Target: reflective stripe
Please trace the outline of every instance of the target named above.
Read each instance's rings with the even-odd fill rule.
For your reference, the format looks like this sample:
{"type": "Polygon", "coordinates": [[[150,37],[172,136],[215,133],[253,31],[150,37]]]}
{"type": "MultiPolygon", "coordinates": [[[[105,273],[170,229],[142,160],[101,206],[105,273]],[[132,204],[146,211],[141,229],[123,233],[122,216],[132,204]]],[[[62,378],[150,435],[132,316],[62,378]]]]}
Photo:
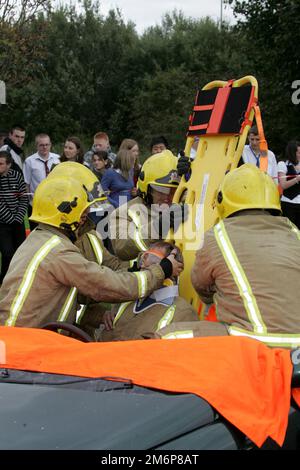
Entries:
{"type": "Polygon", "coordinates": [[[64,304],[58,317],[58,321],[65,321],[67,318],[69,314],[74,303],[74,298],[76,301],[77,292],[77,288],[73,287],[72,287],[66,299],[64,304]]]}
{"type": "Polygon", "coordinates": [[[85,312],[87,308],[87,305],[81,305],[81,308],[79,312],[77,312],[77,316],[76,323],[80,324],[85,312]]]}
{"type": "Polygon", "coordinates": [[[122,303],[119,308],[117,313],[113,321],[113,327],[115,326],[117,322],[120,318],[126,309],[128,305],[129,305],[133,302],[131,301],[123,303],[122,303]]]}
{"type": "Polygon", "coordinates": [[[129,209],[128,214],[131,218],[133,222],[136,227],[135,236],[133,240],[136,245],[140,251],[146,251],[148,248],[145,244],[140,231],[142,225],[139,216],[133,211],[129,209]]]}
{"type": "Polygon", "coordinates": [[[100,243],[98,239],[95,235],[88,233],[87,235],[89,239],[94,252],[97,259],[99,265],[102,265],[103,259],[103,251],[100,243]]]}
{"type": "Polygon", "coordinates": [[[38,250],[29,264],[23,277],[22,281],[15,297],[12,303],[10,310],[10,314],[5,324],[7,326],[14,326],[17,320],[19,314],[23,306],[31,287],[35,277],[36,272],[40,264],[54,247],[60,243],[61,241],[58,236],[54,235],[38,250]]]}
{"type": "Polygon", "coordinates": [[[235,327],[229,327],[228,330],[230,335],[237,336],[243,336],[255,339],[260,341],[270,346],[284,347],[289,348],[295,348],[300,346],[300,335],[278,334],[273,334],[261,335],[250,332],[250,331],[235,327]]]}
{"type": "Polygon", "coordinates": [[[287,220],[289,225],[290,225],[292,232],[294,232],[299,240],[300,240],[300,232],[296,225],[294,225],[288,218],[287,220]]]}
{"type": "Polygon", "coordinates": [[[245,273],[240,263],[228,236],[224,223],[222,221],[216,225],[214,229],[216,240],[228,267],[238,288],[246,310],[248,315],[248,318],[253,327],[254,332],[260,334],[267,334],[267,329],[263,322],[261,315],[250,285],[245,273]]]}
{"type": "Polygon", "coordinates": [[[165,335],[160,338],[162,339],[184,339],[193,338],[194,336],[193,331],[191,330],[187,330],[183,331],[176,331],[165,335]]]}
{"type": "Polygon", "coordinates": [[[158,325],[157,331],[166,326],[170,324],[172,321],[175,313],[176,307],[177,306],[173,305],[169,307],[164,315],[159,322],[158,325]]]}
{"type": "Polygon", "coordinates": [[[138,280],[138,297],[141,298],[145,297],[147,292],[148,283],[147,276],[146,272],[136,272],[132,273],[135,274],[138,280]]]}

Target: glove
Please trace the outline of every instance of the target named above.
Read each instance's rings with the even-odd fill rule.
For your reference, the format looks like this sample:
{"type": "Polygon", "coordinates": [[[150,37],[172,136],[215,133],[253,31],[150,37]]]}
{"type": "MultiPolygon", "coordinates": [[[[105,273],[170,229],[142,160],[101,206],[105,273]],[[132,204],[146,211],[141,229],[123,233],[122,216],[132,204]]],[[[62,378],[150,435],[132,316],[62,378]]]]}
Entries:
{"type": "Polygon", "coordinates": [[[185,175],[189,173],[191,168],[191,163],[189,157],[185,156],[184,152],[182,151],[179,152],[180,156],[178,160],[177,168],[177,172],[179,176],[185,175]]]}

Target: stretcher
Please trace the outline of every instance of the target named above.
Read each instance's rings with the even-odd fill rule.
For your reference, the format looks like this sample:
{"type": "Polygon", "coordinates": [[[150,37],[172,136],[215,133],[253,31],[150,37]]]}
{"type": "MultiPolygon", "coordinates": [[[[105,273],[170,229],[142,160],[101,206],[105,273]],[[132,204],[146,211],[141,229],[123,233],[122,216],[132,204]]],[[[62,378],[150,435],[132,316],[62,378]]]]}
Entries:
{"type": "Polygon", "coordinates": [[[204,233],[218,221],[217,211],[214,203],[218,189],[226,173],[238,166],[249,130],[255,116],[260,136],[261,164],[261,169],[267,171],[267,144],[264,136],[258,103],[258,82],[253,76],[246,76],[238,80],[220,81],[214,81],[207,84],[197,92],[195,103],[190,119],[185,148],[185,155],[190,157],[192,148],[196,141],[199,140],[195,157],[191,162],[191,170],[189,175],[183,176],[174,197],[173,202],[186,202],[190,208],[188,218],[170,238],[180,247],[183,253],[185,265],[184,271],[180,277],[179,292],[198,312],[201,319],[205,318],[205,306],[200,300],[191,283],[191,273],[196,251],[202,246],[204,233]]]}

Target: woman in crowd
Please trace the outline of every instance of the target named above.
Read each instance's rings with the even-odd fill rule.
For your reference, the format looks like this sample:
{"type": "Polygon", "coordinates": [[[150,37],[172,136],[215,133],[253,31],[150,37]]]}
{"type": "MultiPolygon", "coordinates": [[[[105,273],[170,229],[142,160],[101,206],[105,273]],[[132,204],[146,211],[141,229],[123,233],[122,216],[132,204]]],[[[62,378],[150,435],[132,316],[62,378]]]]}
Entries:
{"type": "Polygon", "coordinates": [[[280,186],[283,190],[283,193],[281,197],[281,204],[283,215],[289,218],[300,230],[300,142],[294,141],[290,141],[287,145],[285,153],[286,161],[282,161],[278,163],[278,174],[280,186]]]}
{"type": "Polygon", "coordinates": [[[136,196],[136,189],[134,186],[134,167],[137,156],[129,150],[121,147],[117,154],[117,156],[113,168],[110,168],[105,171],[101,181],[104,191],[109,191],[108,200],[115,208],[136,196]]]}
{"type": "Polygon", "coordinates": [[[66,139],[64,146],[63,153],[61,157],[61,162],[70,161],[81,163],[83,164],[83,160],[84,152],[83,147],[80,141],[77,137],[73,136],[72,136],[66,139]]]}
{"type": "Polygon", "coordinates": [[[141,165],[139,161],[139,148],[138,144],[135,140],[126,138],[121,143],[119,150],[128,150],[132,155],[134,159],[134,174],[133,176],[134,182],[135,187],[139,176],[139,174],[141,169],[141,165]]]}
{"type": "Polygon", "coordinates": [[[111,163],[108,157],[108,153],[107,151],[103,151],[99,150],[101,151],[97,151],[92,155],[91,164],[92,170],[99,180],[100,181],[101,181],[104,174],[107,169],[111,167],[111,163]]]}

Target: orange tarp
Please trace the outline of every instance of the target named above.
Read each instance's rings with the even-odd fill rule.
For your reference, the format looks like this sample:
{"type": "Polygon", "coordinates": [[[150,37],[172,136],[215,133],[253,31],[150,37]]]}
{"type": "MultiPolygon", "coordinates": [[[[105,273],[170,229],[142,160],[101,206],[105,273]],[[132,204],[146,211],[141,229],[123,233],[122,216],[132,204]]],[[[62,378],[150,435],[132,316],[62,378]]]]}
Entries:
{"type": "Polygon", "coordinates": [[[0,366],[9,368],[90,377],[115,377],[127,379],[138,385],[172,392],[193,393],[207,400],[215,409],[260,447],[269,436],[281,446],[286,432],[291,394],[290,386],[292,370],[289,351],[278,349],[271,349],[259,342],[248,338],[220,337],[168,340],[150,340],[104,343],[83,343],[46,330],[5,327],[0,327],[0,338],[2,342],[1,357],[5,348],[6,362],[0,366]]]}

